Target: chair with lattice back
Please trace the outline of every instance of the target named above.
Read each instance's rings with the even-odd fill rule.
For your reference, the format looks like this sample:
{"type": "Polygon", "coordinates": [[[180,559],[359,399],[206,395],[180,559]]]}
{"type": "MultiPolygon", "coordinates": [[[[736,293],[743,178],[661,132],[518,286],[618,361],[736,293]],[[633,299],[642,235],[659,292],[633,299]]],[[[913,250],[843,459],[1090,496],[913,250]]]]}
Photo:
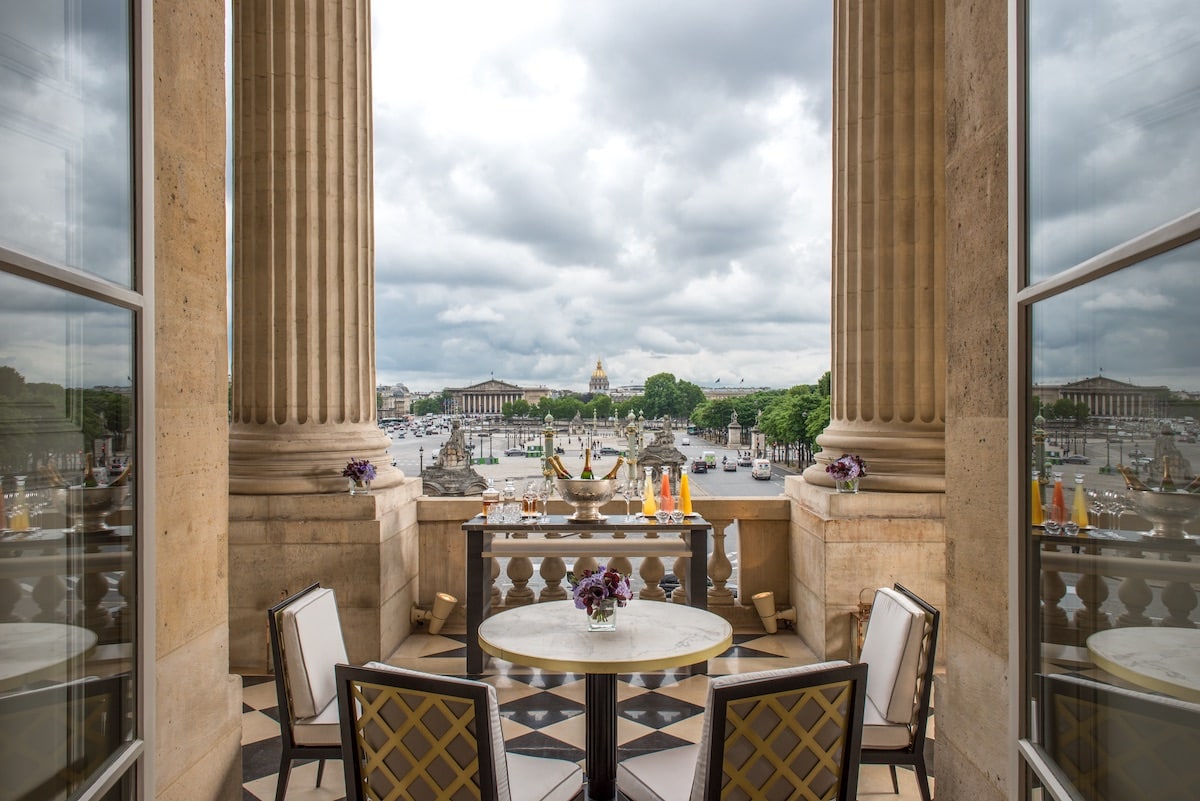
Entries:
{"type": "Polygon", "coordinates": [[[342,755],[348,801],[378,801],[385,798],[508,801],[570,801],[582,791],[582,771],[575,762],[506,752],[495,688],[482,682],[402,669],[377,662],[360,667],[336,666],[338,701],[342,732],[342,755]]]}
{"type": "Polygon", "coordinates": [[[1093,680],[1067,675],[1044,675],[1040,677],[1039,717],[1041,745],[1080,797],[1089,801],[1170,801],[1197,797],[1200,779],[1200,704],[1099,683],[1093,680]]]}
{"type": "Polygon", "coordinates": [[[618,766],[618,785],[622,794],[633,801],[709,801],[762,798],[842,800],[856,798],[860,744],[867,666],[836,662],[712,678],[710,685],[700,743],[659,751],[624,760],[618,766]]]}

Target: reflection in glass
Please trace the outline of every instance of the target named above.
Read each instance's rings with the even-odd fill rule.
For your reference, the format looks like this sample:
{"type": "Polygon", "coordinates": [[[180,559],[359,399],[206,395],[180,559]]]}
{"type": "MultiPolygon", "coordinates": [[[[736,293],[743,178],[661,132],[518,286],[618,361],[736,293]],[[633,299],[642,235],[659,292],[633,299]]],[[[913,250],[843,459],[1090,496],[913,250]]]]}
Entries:
{"type": "Polygon", "coordinates": [[[1200,102],[1200,19],[1191,0],[1037,0],[1029,3],[1028,146],[1030,281],[1039,281],[1198,207],[1196,188],[1200,179],[1200,102]]]}
{"type": "Polygon", "coordinates": [[[74,797],[109,757],[131,738],[136,649],[135,506],[138,471],[133,463],[133,313],[0,272],[0,500],[7,511],[0,537],[0,775],[14,798],[74,797]],[[101,512],[93,506],[94,493],[108,493],[116,500],[101,512]]]}
{"type": "Polygon", "coordinates": [[[52,264],[83,270],[127,287],[132,281],[132,107],[130,73],[130,17],[126,0],[89,0],[83,3],[45,2],[0,2],[0,175],[0,246],[52,264]]]}
{"type": "Polygon", "coordinates": [[[1200,524],[1190,512],[1200,508],[1200,497],[1182,490],[1200,469],[1200,314],[1200,244],[1194,242],[1033,305],[1030,351],[1032,414],[1044,417],[1045,444],[1032,458],[1079,476],[1098,528],[1060,537],[1048,527],[1032,527],[1033,571],[1025,580],[1035,619],[1029,680],[1037,698],[1035,722],[1041,747],[1083,798],[1159,798],[1193,794],[1200,778],[1194,755],[1200,744],[1200,668],[1195,661],[1200,577],[1200,524]],[[1184,504],[1190,513],[1165,513],[1148,500],[1184,504]],[[1120,765],[1120,770],[1096,771],[1095,765],[1120,765]]]}

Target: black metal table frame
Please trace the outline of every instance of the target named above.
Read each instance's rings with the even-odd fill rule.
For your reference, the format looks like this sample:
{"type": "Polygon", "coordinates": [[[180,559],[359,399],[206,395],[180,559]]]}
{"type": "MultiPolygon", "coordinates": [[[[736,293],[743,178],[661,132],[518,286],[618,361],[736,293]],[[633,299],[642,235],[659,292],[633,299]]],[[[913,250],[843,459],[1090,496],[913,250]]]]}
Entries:
{"type": "Polygon", "coordinates": [[[481,516],[466,521],[462,527],[467,537],[466,648],[466,673],[476,676],[484,672],[490,657],[482,651],[478,638],[478,628],[491,611],[491,578],[490,559],[495,555],[505,555],[504,541],[496,541],[494,536],[514,533],[601,534],[683,534],[687,539],[619,539],[609,537],[575,540],[551,539],[517,541],[536,545],[524,545],[516,555],[532,555],[535,548],[541,556],[582,555],[685,556],[690,558],[687,586],[688,605],[707,610],[707,550],[711,524],[697,515],[678,523],[660,523],[656,521],[616,522],[617,515],[604,522],[574,522],[558,514],[520,524],[490,524],[481,516]]]}

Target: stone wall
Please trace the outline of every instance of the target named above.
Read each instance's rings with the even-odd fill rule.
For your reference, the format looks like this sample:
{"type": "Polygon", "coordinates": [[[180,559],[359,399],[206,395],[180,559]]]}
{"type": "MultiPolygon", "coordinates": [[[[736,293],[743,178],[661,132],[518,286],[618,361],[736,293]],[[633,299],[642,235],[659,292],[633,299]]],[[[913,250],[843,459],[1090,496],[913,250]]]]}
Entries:
{"type": "Polygon", "coordinates": [[[1015,733],[1010,726],[1009,625],[1009,597],[1008,380],[1008,329],[1007,8],[1005,3],[946,4],[947,226],[947,428],[947,602],[944,627],[947,680],[937,685],[937,797],[978,801],[1015,797],[1013,777],[1015,733]]]}
{"type": "Polygon", "coordinates": [[[153,4],[154,175],[153,180],[156,375],[154,390],[156,463],[153,467],[155,598],[141,601],[155,616],[155,672],[153,748],[153,796],[160,799],[227,799],[241,796],[241,682],[228,671],[227,554],[228,513],[227,388],[228,365],[225,226],[225,9],[222,0],[159,1],[153,4]]]}

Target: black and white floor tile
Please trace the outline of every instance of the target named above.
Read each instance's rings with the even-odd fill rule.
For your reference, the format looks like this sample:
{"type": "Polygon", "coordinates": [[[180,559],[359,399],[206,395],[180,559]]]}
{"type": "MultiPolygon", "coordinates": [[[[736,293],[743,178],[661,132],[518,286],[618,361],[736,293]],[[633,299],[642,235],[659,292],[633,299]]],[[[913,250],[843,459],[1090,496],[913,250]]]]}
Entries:
{"type": "MultiPolygon", "coordinates": [[[[494,659],[482,679],[497,688],[507,749],[513,752],[584,761],[584,675],[556,673],[518,666],[494,659]]],[[[708,678],[678,671],[620,675],[618,693],[618,742],[620,759],[700,740],[708,678]]],[[[274,801],[279,765],[279,729],[274,682],[268,677],[245,677],[244,684],[243,745],[243,801],[274,801]]],[[[709,675],[723,675],[818,662],[797,637],[787,635],[738,634],[731,649],[709,661],[709,675]]],[[[465,675],[465,636],[452,634],[443,636],[413,635],[387,661],[392,664],[448,675],[465,675]]],[[[316,762],[297,763],[290,775],[287,801],[336,801],[345,797],[341,762],[327,762],[321,786],[315,788],[316,762]]],[[[860,775],[860,798],[885,797],[902,801],[920,798],[911,771],[900,773],[900,796],[893,795],[886,766],[864,766],[860,775]]]]}

